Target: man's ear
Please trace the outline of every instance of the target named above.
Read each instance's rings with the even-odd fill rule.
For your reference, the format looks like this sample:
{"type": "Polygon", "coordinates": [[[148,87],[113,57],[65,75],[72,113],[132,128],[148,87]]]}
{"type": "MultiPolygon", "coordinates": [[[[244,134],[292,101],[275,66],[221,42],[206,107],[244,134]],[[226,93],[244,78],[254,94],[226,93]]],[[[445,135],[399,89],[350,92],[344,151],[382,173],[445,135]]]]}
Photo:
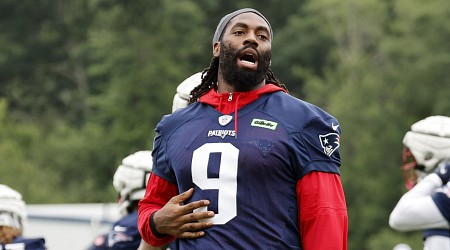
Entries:
{"type": "Polygon", "coordinates": [[[213,56],[215,57],[219,57],[220,53],[220,42],[215,42],[213,46],[213,56]]]}

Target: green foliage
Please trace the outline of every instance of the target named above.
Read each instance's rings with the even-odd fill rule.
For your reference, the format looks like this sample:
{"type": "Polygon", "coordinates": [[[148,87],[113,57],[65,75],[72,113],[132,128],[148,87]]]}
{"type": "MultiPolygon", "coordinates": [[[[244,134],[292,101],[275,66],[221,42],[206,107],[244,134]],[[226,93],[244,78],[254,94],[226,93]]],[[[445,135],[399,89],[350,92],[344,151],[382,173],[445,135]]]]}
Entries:
{"type": "Polygon", "coordinates": [[[0,155],[0,182],[12,186],[23,194],[27,203],[96,202],[111,202],[114,198],[112,176],[122,158],[130,153],[152,147],[153,129],[163,115],[171,112],[171,103],[177,85],[188,76],[207,67],[212,56],[211,41],[215,27],[223,15],[238,8],[247,7],[257,8],[269,19],[274,30],[272,65],[276,77],[286,84],[292,94],[323,108],[339,119],[343,132],[341,139],[342,177],[350,219],[349,249],[391,249],[396,243],[405,242],[418,249],[422,246],[419,233],[395,233],[387,224],[389,213],[405,190],[399,169],[401,161],[402,138],[412,123],[430,115],[450,115],[450,79],[448,71],[450,64],[450,2],[435,0],[424,2],[416,0],[377,1],[335,0],[300,1],[296,0],[194,1],[185,0],[149,1],[85,0],[75,1],[33,0],[16,1],[6,0],[0,2],[0,155]]]}
{"type": "Polygon", "coordinates": [[[367,240],[365,249],[372,250],[389,249],[393,249],[397,245],[401,243],[409,245],[413,249],[423,249],[423,244],[422,233],[418,231],[412,232],[396,232],[389,228],[385,228],[375,235],[367,240]]]}
{"type": "Polygon", "coordinates": [[[322,30],[330,32],[336,46],[332,46],[325,68],[324,76],[309,72],[305,87],[306,99],[323,107],[334,115],[340,120],[343,131],[341,138],[342,165],[342,177],[349,211],[350,229],[349,249],[390,249],[393,243],[383,245],[386,241],[380,239],[391,233],[380,233],[387,230],[388,216],[398,199],[405,190],[402,185],[399,168],[401,162],[402,138],[412,123],[429,115],[449,115],[449,109],[441,109],[450,103],[448,98],[444,98],[442,92],[449,93],[448,73],[440,70],[448,66],[448,56],[440,57],[441,53],[445,55],[450,51],[448,45],[437,35],[442,32],[446,37],[447,27],[434,34],[430,20],[448,21],[449,6],[440,11],[423,6],[428,4],[419,1],[398,3],[399,8],[394,7],[393,12],[386,12],[391,6],[386,6],[377,1],[362,2],[354,1],[314,1],[308,7],[323,15],[319,23],[326,24],[322,30]],[[426,28],[420,28],[423,24],[418,20],[427,20],[426,28]],[[403,7],[407,4],[416,11],[403,7]],[[422,31],[428,34],[424,37],[422,31]]]}

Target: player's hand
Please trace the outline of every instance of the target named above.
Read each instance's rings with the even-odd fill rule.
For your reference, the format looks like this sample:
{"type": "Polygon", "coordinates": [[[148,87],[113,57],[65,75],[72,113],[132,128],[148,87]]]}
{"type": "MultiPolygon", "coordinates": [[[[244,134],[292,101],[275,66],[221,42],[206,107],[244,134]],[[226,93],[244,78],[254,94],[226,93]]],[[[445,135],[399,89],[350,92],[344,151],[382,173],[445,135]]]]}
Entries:
{"type": "Polygon", "coordinates": [[[201,230],[211,227],[213,225],[211,221],[204,221],[200,222],[200,220],[214,217],[214,212],[210,211],[194,212],[195,209],[206,206],[207,206],[211,203],[207,200],[203,200],[195,201],[184,205],[180,205],[193,195],[193,187],[185,192],[171,198],[166,205],[156,212],[153,217],[153,221],[156,227],[156,230],[161,234],[165,234],[175,236],[178,238],[195,238],[204,236],[205,232],[201,230]]]}
{"type": "Polygon", "coordinates": [[[446,162],[441,162],[435,170],[434,172],[440,177],[444,185],[449,181],[450,177],[450,161],[444,161],[446,162]]]}

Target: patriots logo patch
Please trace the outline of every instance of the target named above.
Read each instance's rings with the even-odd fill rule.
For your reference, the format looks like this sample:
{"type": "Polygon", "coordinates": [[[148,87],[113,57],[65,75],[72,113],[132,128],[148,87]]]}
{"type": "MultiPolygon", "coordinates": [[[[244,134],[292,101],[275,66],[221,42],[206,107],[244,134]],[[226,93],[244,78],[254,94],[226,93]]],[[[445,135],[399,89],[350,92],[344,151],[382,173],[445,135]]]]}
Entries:
{"type": "Polygon", "coordinates": [[[236,134],[237,133],[233,130],[209,130],[208,133],[207,137],[218,136],[216,137],[221,137],[223,139],[227,136],[232,136],[233,138],[236,134]]]}
{"type": "Polygon", "coordinates": [[[322,147],[323,148],[323,152],[329,156],[337,149],[339,148],[340,144],[340,138],[339,134],[335,133],[328,133],[330,134],[323,135],[319,135],[319,139],[322,147]]]}

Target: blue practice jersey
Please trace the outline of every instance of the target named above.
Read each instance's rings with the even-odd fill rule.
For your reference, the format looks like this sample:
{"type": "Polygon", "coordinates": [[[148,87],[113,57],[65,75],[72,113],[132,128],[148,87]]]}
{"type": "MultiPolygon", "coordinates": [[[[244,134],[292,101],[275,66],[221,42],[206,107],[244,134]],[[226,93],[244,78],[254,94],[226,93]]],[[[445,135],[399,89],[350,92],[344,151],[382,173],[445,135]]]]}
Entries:
{"type": "Polygon", "coordinates": [[[45,242],[45,238],[34,238],[26,239],[22,237],[16,237],[13,241],[12,243],[6,244],[0,244],[0,250],[46,250],[45,242]]]}
{"type": "Polygon", "coordinates": [[[119,220],[113,224],[112,230],[108,233],[97,237],[89,248],[89,250],[136,250],[139,246],[141,239],[137,226],[137,220],[138,214],[137,210],[123,217],[119,220]]]}
{"type": "Polygon", "coordinates": [[[234,114],[224,115],[208,105],[201,103],[196,103],[163,118],[157,127],[153,150],[154,164],[153,173],[176,185],[181,193],[195,187],[193,195],[187,202],[206,199],[211,202],[207,209],[215,212],[214,226],[207,229],[204,237],[193,239],[177,239],[178,249],[237,249],[300,249],[296,189],[297,181],[311,171],[338,173],[340,164],[339,147],[340,129],[338,121],[320,108],[281,92],[274,92],[263,96],[238,110],[237,134],[235,130],[234,114]]]}
{"type": "Polygon", "coordinates": [[[448,183],[442,187],[437,189],[435,193],[432,196],[432,198],[435,203],[444,217],[445,217],[448,222],[450,223],[450,182],[448,183]]]}
{"type": "MultiPolygon", "coordinates": [[[[450,183],[448,183],[442,187],[437,189],[435,193],[432,196],[432,198],[438,208],[446,220],[450,223],[450,183]]],[[[424,230],[424,238],[434,235],[438,235],[450,237],[450,230],[448,229],[432,229],[428,230],[424,230]]],[[[449,242],[450,244],[450,239],[449,242]]]]}

